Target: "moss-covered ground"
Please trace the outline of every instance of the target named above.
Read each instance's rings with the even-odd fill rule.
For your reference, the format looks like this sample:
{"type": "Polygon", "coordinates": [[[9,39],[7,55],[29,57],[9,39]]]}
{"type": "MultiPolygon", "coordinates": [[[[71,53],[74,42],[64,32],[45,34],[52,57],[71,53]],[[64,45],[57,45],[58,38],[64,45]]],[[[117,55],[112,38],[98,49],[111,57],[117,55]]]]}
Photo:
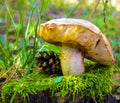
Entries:
{"type": "Polygon", "coordinates": [[[112,81],[112,76],[114,68],[115,67],[107,67],[96,64],[92,62],[87,62],[85,63],[86,69],[89,70],[85,73],[81,75],[71,75],[67,76],[47,75],[42,73],[34,72],[30,74],[19,80],[17,80],[11,81],[11,82],[4,85],[3,84],[2,91],[2,96],[3,102],[5,102],[7,95],[11,95],[11,94],[15,96],[15,94],[19,94],[25,98],[26,99],[30,98],[29,97],[29,94],[34,94],[39,91],[49,90],[52,94],[52,96],[58,96],[63,98],[66,96],[72,96],[73,100],[76,95],[80,93],[81,97],[89,97],[87,96],[99,98],[99,100],[103,100],[102,99],[106,94],[110,94],[111,93],[112,81]],[[93,70],[90,70],[91,69],[93,70]]]}

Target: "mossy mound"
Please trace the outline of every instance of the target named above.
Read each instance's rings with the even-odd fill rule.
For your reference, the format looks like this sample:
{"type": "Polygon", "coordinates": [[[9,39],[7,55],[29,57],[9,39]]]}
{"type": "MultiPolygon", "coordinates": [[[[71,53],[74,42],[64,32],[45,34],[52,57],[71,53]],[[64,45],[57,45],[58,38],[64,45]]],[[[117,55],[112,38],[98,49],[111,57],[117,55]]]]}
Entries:
{"type": "MultiPolygon", "coordinates": [[[[53,96],[58,96],[64,98],[62,97],[68,96],[72,96],[73,100],[76,95],[80,93],[81,97],[86,97],[90,96],[91,97],[95,97],[99,99],[100,101],[107,93],[108,95],[111,91],[112,81],[112,76],[114,68],[115,67],[108,67],[96,65],[96,66],[93,67],[92,70],[88,71],[88,72],[81,75],[73,76],[75,75],[65,76],[57,76],[53,75],[49,76],[35,72],[34,72],[23,78],[19,80],[17,80],[11,81],[11,82],[4,85],[3,84],[2,90],[2,94],[1,92],[3,102],[6,102],[6,99],[7,95],[11,95],[15,96],[15,94],[18,94],[24,97],[26,99],[27,97],[28,99],[30,94],[34,94],[39,91],[43,91],[48,90],[52,93],[53,96]]],[[[86,63],[87,68],[88,67],[91,67],[91,64],[93,65],[94,63],[88,64],[90,63],[86,63]]]]}

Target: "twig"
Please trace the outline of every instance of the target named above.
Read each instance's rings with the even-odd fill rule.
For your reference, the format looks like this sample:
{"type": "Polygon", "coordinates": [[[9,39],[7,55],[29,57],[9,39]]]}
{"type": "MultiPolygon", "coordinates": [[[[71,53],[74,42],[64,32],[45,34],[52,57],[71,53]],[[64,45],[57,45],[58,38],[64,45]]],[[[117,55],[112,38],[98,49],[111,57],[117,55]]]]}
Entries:
{"type": "Polygon", "coordinates": [[[100,1],[101,0],[96,0],[96,3],[94,8],[90,16],[89,17],[89,21],[92,17],[93,19],[94,14],[96,11],[98,5],[100,1]]]}

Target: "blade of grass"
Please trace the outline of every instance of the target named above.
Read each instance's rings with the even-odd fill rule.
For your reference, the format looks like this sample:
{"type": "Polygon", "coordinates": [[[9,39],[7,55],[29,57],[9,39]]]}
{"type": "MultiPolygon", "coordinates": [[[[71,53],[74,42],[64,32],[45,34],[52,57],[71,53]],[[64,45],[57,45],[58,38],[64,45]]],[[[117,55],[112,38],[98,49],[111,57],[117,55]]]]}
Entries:
{"type": "Polygon", "coordinates": [[[14,20],[9,8],[8,5],[7,1],[5,1],[5,5],[9,15],[11,19],[13,25],[15,29],[17,35],[17,32],[14,20]]]}
{"type": "Polygon", "coordinates": [[[3,69],[7,68],[5,67],[7,66],[3,63],[5,62],[0,59],[0,70],[3,69]]]}
{"type": "Polygon", "coordinates": [[[16,44],[15,42],[16,46],[17,48],[18,46],[18,44],[19,34],[16,27],[13,17],[10,11],[10,7],[9,9],[7,1],[5,1],[5,5],[9,15],[12,22],[13,26],[15,30],[16,40],[16,44]]]}
{"type": "Polygon", "coordinates": [[[0,42],[0,49],[4,56],[9,60],[9,57],[5,49],[4,48],[0,42]]]}
{"type": "Polygon", "coordinates": [[[19,22],[22,26],[22,31],[21,29],[23,36],[24,34],[24,30],[25,32],[24,27],[23,14],[22,8],[24,8],[23,1],[24,0],[21,0],[17,1],[18,10],[19,14],[19,22]]]}
{"type": "MultiPolygon", "coordinates": [[[[35,12],[36,7],[38,4],[38,2],[34,2],[36,3],[34,4],[30,13],[30,16],[29,17],[27,26],[25,34],[25,41],[27,41],[29,40],[29,36],[31,36],[29,34],[30,22],[33,15],[34,10],[35,12]]],[[[26,43],[27,42],[25,42],[25,43],[26,43]]]]}
{"type": "Polygon", "coordinates": [[[41,3],[40,13],[43,12],[41,13],[45,13],[49,3],[49,0],[42,0],[41,3]]]}
{"type": "Polygon", "coordinates": [[[17,91],[15,91],[11,99],[10,98],[10,103],[13,103],[15,98],[17,94],[17,91]]]}
{"type": "MultiPolygon", "coordinates": [[[[26,56],[26,57],[22,66],[23,70],[27,64],[29,59],[30,59],[31,51],[30,52],[25,54],[26,56]]],[[[33,60],[33,59],[32,58],[32,60],[33,60]]]]}
{"type": "Polygon", "coordinates": [[[72,15],[79,6],[81,4],[82,0],[80,0],[76,6],[65,16],[68,18],[72,15]]]}
{"type": "Polygon", "coordinates": [[[34,59],[37,49],[37,43],[38,45],[37,36],[37,30],[39,19],[36,24],[36,27],[33,29],[35,29],[35,33],[34,42],[33,55],[33,59],[34,59]]]}
{"type": "Polygon", "coordinates": [[[37,30],[40,24],[41,20],[41,15],[42,9],[41,11],[42,7],[40,9],[39,4],[37,8],[38,15],[37,24],[36,22],[36,27],[34,28],[35,32],[34,44],[33,55],[33,60],[37,51],[38,44],[37,35],[37,30]]]}
{"type": "Polygon", "coordinates": [[[29,65],[27,69],[23,75],[23,77],[27,76],[32,66],[33,66],[34,62],[32,61],[30,65],[29,65]]]}
{"type": "MultiPolygon", "coordinates": [[[[8,53],[10,52],[10,45],[9,41],[8,28],[9,28],[7,23],[6,25],[6,36],[5,40],[6,46],[8,53]]],[[[8,16],[9,18],[8,14],[8,12],[6,16],[7,22],[8,23],[8,16]]]]}
{"type": "Polygon", "coordinates": [[[1,43],[0,44],[0,54],[3,56],[0,58],[3,62],[5,67],[4,69],[6,70],[9,69],[10,66],[12,62],[12,57],[9,57],[9,54],[1,43]]]}

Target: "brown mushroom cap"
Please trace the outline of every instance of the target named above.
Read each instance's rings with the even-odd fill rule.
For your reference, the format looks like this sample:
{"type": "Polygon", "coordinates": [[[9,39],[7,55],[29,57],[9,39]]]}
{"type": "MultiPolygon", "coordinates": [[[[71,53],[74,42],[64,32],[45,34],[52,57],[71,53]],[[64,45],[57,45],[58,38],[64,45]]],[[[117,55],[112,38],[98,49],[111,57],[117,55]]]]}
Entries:
{"type": "Polygon", "coordinates": [[[110,65],[114,64],[114,58],[111,47],[107,39],[103,33],[93,24],[87,21],[79,19],[71,19],[65,18],[61,18],[59,19],[54,19],[45,23],[41,24],[40,27],[40,31],[38,31],[38,35],[44,40],[50,43],[56,44],[57,45],[61,45],[63,44],[78,48],[84,52],[84,56],[87,58],[97,62],[104,65],[110,65]]]}

